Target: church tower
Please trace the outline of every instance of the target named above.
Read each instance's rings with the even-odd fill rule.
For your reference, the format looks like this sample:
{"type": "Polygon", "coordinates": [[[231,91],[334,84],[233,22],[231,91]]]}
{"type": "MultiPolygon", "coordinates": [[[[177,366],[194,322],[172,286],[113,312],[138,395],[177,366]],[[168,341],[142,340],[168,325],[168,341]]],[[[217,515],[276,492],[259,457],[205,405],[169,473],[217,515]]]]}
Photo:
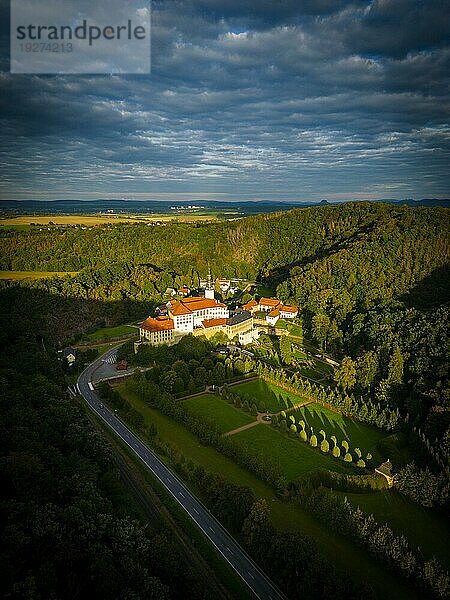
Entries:
{"type": "Polygon", "coordinates": [[[208,277],[207,284],[205,288],[205,298],[212,299],[214,299],[214,284],[212,280],[210,267],[208,270],[208,277]]]}

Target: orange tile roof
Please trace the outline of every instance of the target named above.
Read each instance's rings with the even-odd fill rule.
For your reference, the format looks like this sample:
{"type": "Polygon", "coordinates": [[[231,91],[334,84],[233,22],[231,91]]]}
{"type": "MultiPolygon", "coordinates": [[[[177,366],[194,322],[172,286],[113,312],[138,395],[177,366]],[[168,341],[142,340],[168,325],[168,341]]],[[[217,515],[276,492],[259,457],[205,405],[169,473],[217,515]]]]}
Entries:
{"type": "Polygon", "coordinates": [[[226,307],[226,305],[214,299],[210,299],[202,297],[189,297],[182,300],[181,302],[186,306],[192,311],[198,310],[202,310],[207,308],[220,307],[226,307]]]}
{"type": "Polygon", "coordinates": [[[172,301],[169,309],[170,313],[176,316],[190,314],[193,312],[210,308],[218,307],[222,307],[226,308],[226,305],[217,301],[218,300],[203,298],[205,297],[189,297],[183,299],[179,301],[172,301]]]}
{"type": "Polygon", "coordinates": [[[151,332],[163,331],[170,330],[174,329],[174,324],[173,320],[168,317],[164,316],[160,316],[155,318],[149,317],[141,324],[141,328],[151,332]]]}
{"type": "Polygon", "coordinates": [[[192,312],[188,307],[184,305],[184,303],[176,301],[177,302],[172,302],[168,312],[174,316],[178,316],[182,315],[191,314],[192,312]]]}
{"type": "Polygon", "coordinates": [[[278,309],[275,309],[268,313],[269,318],[270,317],[274,317],[279,316],[280,312],[278,309]]]}
{"type": "Polygon", "coordinates": [[[275,308],[281,304],[280,300],[279,300],[275,298],[260,298],[259,303],[259,305],[267,306],[275,308]]]}
{"type": "Polygon", "coordinates": [[[207,319],[202,321],[204,328],[227,325],[226,324],[228,319],[224,318],[214,318],[212,319],[207,319]]]}
{"type": "Polygon", "coordinates": [[[250,310],[255,307],[259,305],[258,304],[254,299],[251,299],[251,300],[244,305],[243,304],[243,309],[246,310],[250,310]]]}
{"type": "Polygon", "coordinates": [[[280,308],[281,311],[291,313],[298,312],[298,308],[294,306],[290,305],[282,305],[280,308]]]}

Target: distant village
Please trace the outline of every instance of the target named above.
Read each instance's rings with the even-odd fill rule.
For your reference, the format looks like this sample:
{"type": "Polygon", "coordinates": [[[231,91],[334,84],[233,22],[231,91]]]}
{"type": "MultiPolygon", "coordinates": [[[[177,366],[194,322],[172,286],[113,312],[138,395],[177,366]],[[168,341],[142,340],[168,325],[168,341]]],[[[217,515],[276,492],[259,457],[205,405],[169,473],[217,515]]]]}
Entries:
{"type": "Polygon", "coordinates": [[[155,316],[149,316],[139,327],[140,338],[136,345],[145,344],[156,345],[165,344],[169,345],[177,343],[181,337],[188,334],[201,335],[209,339],[217,334],[221,334],[229,340],[233,340],[243,346],[250,344],[259,337],[261,329],[258,325],[275,326],[279,319],[294,319],[298,314],[298,307],[285,304],[277,298],[261,298],[257,301],[253,299],[231,310],[225,303],[215,299],[215,285],[224,293],[235,293],[239,291],[239,280],[218,279],[213,282],[210,271],[206,280],[200,280],[200,287],[193,296],[188,286],[182,286],[178,291],[169,287],[165,292],[171,296],[179,296],[156,308],[155,316]]]}

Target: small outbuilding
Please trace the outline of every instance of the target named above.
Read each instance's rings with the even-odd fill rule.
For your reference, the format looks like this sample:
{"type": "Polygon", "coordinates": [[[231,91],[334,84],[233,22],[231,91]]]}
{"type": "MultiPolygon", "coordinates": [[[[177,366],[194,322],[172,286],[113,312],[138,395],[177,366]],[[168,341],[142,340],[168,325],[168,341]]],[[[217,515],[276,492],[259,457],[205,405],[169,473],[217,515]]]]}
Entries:
{"type": "Polygon", "coordinates": [[[388,483],[389,487],[393,487],[395,473],[392,464],[388,458],[387,461],[383,463],[379,466],[375,468],[375,472],[385,477],[388,483]]]}
{"type": "Polygon", "coordinates": [[[61,358],[65,359],[68,364],[71,365],[75,362],[76,358],[76,354],[75,350],[71,347],[67,347],[60,351],[59,352],[61,356],[61,358]]]}

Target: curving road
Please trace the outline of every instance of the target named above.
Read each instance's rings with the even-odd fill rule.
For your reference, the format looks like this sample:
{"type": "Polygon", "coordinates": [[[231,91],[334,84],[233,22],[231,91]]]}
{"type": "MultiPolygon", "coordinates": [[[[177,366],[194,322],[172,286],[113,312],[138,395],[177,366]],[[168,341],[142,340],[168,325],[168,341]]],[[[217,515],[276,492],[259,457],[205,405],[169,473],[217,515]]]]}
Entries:
{"type": "Polygon", "coordinates": [[[192,494],[176,475],[119,419],[106,406],[101,409],[101,402],[91,383],[91,379],[94,372],[101,364],[117,351],[117,346],[109,350],[85,369],[79,377],[77,385],[79,391],[86,401],[93,412],[98,415],[133,452],[143,463],[152,475],[156,477],[163,486],[180,505],[246,584],[256,597],[261,600],[286,600],[285,596],[281,593],[240,546],[235,541],[206,508],[192,494]]]}

